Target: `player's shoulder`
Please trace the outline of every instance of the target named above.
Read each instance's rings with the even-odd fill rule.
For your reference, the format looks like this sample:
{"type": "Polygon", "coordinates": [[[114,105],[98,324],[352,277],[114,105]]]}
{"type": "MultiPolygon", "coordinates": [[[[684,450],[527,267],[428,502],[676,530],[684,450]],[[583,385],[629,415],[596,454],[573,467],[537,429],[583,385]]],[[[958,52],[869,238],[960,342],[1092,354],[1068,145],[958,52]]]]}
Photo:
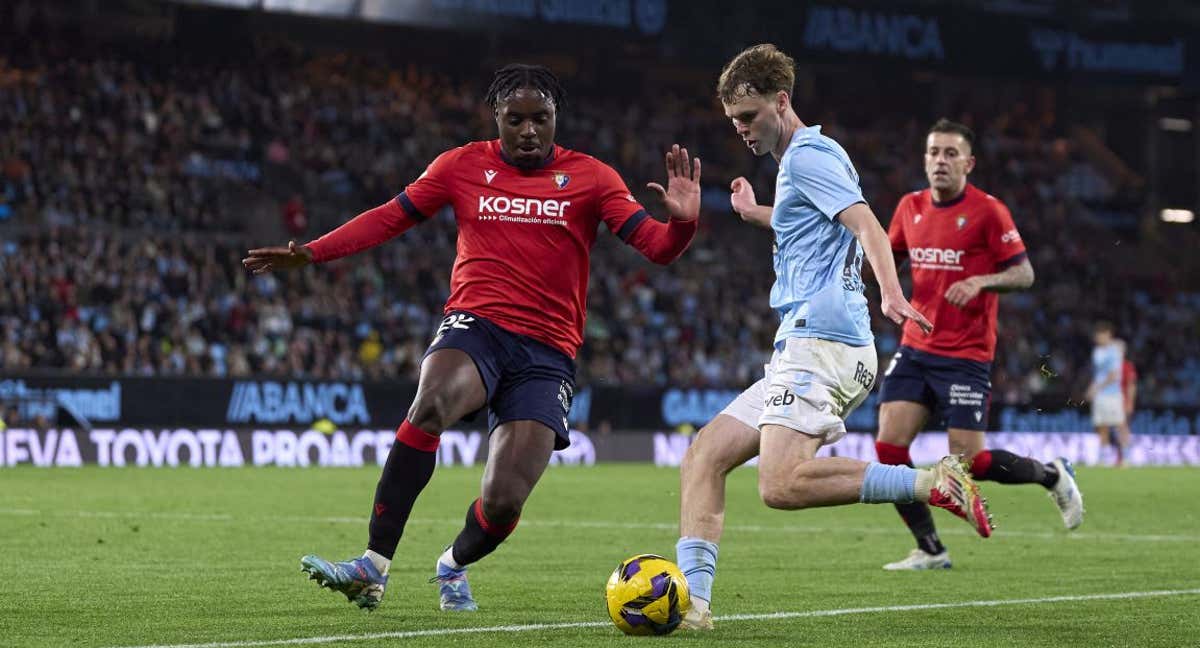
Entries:
{"type": "Polygon", "coordinates": [[[447,156],[454,161],[468,163],[481,162],[495,155],[494,148],[497,142],[493,141],[472,141],[455,148],[447,150],[443,155],[447,156]]]}
{"type": "Polygon", "coordinates": [[[836,140],[821,132],[821,126],[817,125],[798,129],[794,135],[791,144],[785,154],[790,153],[792,158],[802,161],[827,161],[830,156],[840,161],[848,161],[848,155],[845,150],[836,140]]]}
{"type": "Polygon", "coordinates": [[[573,165],[581,168],[608,169],[612,168],[609,164],[589,154],[573,149],[561,146],[556,146],[555,157],[551,164],[560,165],[573,165]]]}
{"type": "Polygon", "coordinates": [[[456,167],[464,163],[469,163],[486,149],[486,142],[470,142],[466,144],[448,149],[439,154],[430,164],[423,176],[431,171],[442,173],[450,172],[456,167]],[[483,147],[477,146],[482,143],[483,147]]]}
{"type": "Polygon", "coordinates": [[[927,204],[931,203],[930,189],[923,189],[906,193],[901,198],[896,209],[904,208],[909,209],[917,209],[927,204]]]}
{"type": "Polygon", "coordinates": [[[999,198],[979,188],[972,184],[968,184],[967,189],[966,198],[969,208],[976,210],[988,216],[997,216],[1008,215],[1009,211],[1007,205],[999,198]]]}
{"type": "Polygon", "coordinates": [[[610,181],[616,181],[620,179],[620,174],[609,164],[591,155],[575,150],[563,147],[557,147],[554,160],[550,162],[550,168],[588,177],[598,182],[610,181]]]}

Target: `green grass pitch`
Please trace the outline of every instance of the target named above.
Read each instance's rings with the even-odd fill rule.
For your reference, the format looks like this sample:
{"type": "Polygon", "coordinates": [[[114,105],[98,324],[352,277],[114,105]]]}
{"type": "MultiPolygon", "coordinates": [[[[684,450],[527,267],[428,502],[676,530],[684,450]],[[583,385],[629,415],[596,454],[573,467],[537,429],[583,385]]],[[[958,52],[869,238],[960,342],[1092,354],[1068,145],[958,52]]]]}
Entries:
{"type": "Polygon", "coordinates": [[[771,511],[758,502],[755,470],[742,468],[731,475],[729,508],[714,593],[717,630],[706,634],[679,632],[664,638],[626,638],[607,622],[601,590],[610,571],[626,556],[649,551],[675,557],[678,471],[642,465],[610,465],[590,468],[552,467],[536,490],[512,539],[470,572],[480,612],[452,615],[437,610],[436,586],[428,584],[436,557],[455,534],[480,482],[480,469],[440,469],[417,506],[399,550],[382,607],[371,615],[304,579],[297,558],[312,551],[337,560],[362,553],[377,469],[0,469],[0,646],[297,645],[350,646],[607,646],[649,642],[687,646],[1196,646],[1200,638],[1200,469],[1082,469],[1079,478],[1089,513],[1080,531],[1068,535],[1041,487],[982,484],[1000,528],[991,540],[976,539],[965,524],[940,511],[935,514],[956,565],[951,572],[884,573],[880,565],[908,553],[911,541],[891,505],[865,505],[796,512],[771,511]],[[962,602],[1052,598],[1056,601],[964,606],[962,602]],[[721,617],[778,613],[804,614],[739,620],[721,617]],[[864,608],[955,604],[902,611],[864,608]]]}

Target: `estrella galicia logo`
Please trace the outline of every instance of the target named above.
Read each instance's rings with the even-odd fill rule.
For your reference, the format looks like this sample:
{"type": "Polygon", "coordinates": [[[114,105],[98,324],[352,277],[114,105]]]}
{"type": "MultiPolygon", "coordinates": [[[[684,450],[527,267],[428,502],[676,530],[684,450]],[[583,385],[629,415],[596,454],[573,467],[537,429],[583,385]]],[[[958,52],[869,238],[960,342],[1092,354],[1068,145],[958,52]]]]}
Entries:
{"type": "Polygon", "coordinates": [[[325,417],[337,425],[357,423],[366,425],[371,420],[362,386],[356,383],[308,383],[264,381],[238,381],[234,386],[227,410],[227,422],[232,423],[291,423],[308,424],[325,417]]]}

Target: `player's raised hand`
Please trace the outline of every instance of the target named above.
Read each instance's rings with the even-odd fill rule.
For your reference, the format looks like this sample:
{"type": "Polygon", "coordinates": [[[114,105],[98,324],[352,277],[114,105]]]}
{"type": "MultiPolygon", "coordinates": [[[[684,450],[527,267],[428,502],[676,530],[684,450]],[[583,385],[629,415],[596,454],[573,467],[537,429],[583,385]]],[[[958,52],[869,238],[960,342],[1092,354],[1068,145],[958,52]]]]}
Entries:
{"type": "Polygon", "coordinates": [[[933,330],[933,325],[901,295],[889,296],[885,294],[881,300],[881,308],[884,315],[902,327],[906,320],[912,320],[927,334],[933,330]]]}
{"type": "Polygon", "coordinates": [[[306,246],[298,245],[293,241],[289,241],[288,247],[271,247],[248,250],[248,256],[242,261],[245,268],[256,274],[261,274],[277,270],[284,270],[302,267],[311,263],[312,251],[306,246]]]}
{"type": "Polygon", "coordinates": [[[743,177],[738,177],[732,181],[730,187],[731,192],[730,200],[732,209],[745,220],[746,218],[745,214],[751,209],[757,206],[757,202],[753,188],[750,182],[743,177]]]}
{"type": "Polygon", "coordinates": [[[982,289],[982,285],[977,277],[968,277],[953,284],[948,288],[945,294],[946,301],[955,306],[960,308],[964,306],[978,295],[982,289]]]}
{"type": "Polygon", "coordinates": [[[701,163],[699,158],[690,159],[686,148],[682,148],[676,144],[665,155],[668,180],[666,190],[658,183],[649,183],[645,185],[657,193],[666,206],[671,219],[683,221],[694,221],[699,217],[701,163]]]}

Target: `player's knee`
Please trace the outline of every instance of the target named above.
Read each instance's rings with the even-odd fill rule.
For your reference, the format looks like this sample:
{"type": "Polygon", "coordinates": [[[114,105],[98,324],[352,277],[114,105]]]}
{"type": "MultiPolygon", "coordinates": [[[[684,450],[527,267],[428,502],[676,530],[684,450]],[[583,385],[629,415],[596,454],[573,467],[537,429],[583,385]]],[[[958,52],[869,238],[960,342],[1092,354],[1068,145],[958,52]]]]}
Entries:
{"type": "Polygon", "coordinates": [[[438,434],[453,422],[451,399],[443,390],[429,390],[418,394],[410,408],[408,417],[412,424],[425,431],[432,434],[438,434]]]}
{"type": "Polygon", "coordinates": [[[726,473],[733,468],[721,445],[712,441],[712,434],[703,434],[709,428],[704,428],[685,453],[681,466],[682,471],[689,474],[693,474],[698,472],[707,474],[726,473]]]}
{"type": "Polygon", "coordinates": [[[490,523],[498,525],[506,525],[511,523],[519,517],[524,504],[524,498],[514,493],[500,491],[481,498],[481,506],[485,517],[490,523]]]}
{"type": "Polygon", "coordinates": [[[806,508],[809,504],[802,494],[805,492],[806,486],[802,480],[798,482],[790,477],[781,478],[771,473],[764,474],[760,472],[759,487],[759,493],[761,501],[769,508],[783,510],[793,510],[806,508]]]}
{"type": "Polygon", "coordinates": [[[759,489],[760,498],[765,505],[769,508],[781,510],[791,510],[800,508],[804,508],[803,503],[797,500],[790,489],[786,488],[779,484],[760,480],[759,489]]]}
{"type": "Polygon", "coordinates": [[[951,454],[961,456],[963,460],[969,462],[975,458],[984,448],[978,444],[970,441],[958,440],[951,436],[948,445],[951,454]]]}

